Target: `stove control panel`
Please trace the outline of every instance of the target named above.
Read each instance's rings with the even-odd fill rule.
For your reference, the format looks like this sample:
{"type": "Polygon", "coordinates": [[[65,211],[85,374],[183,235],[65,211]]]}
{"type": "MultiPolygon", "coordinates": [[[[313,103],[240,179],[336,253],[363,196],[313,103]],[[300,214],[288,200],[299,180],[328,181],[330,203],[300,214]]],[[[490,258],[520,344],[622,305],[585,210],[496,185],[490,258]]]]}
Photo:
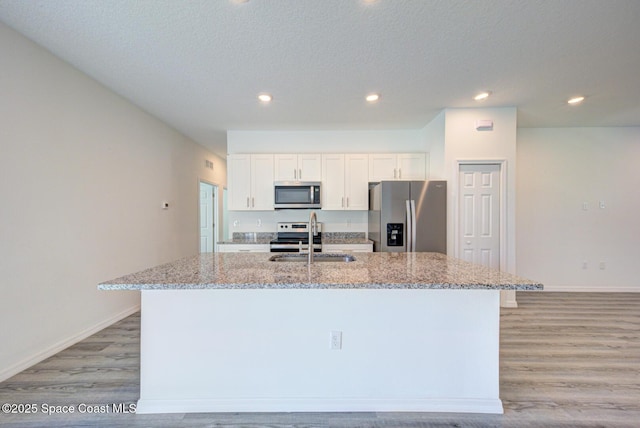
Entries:
{"type": "MultiPolygon", "coordinates": [[[[299,223],[291,222],[278,222],[277,225],[277,233],[284,232],[288,232],[309,233],[309,223],[305,222],[297,222],[299,223]]],[[[322,232],[322,223],[317,223],[318,227],[318,232],[322,232]]]]}

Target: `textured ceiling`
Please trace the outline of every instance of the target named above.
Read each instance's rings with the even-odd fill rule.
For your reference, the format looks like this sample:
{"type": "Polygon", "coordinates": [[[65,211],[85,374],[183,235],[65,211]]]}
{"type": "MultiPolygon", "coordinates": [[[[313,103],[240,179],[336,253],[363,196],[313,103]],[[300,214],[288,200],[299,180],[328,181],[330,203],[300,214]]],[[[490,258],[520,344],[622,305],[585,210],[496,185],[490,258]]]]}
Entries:
{"type": "Polygon", "coordinates": [[[253,0],[242,3],[226,0],[0,0],[0,20],[123,96],[219,154],[225,154],[226,130],[416,129],[424,127],[443,107],[516,106],[519,127],[594,126],[640,126],[640,0],[374,0],[253,0]],[[565,100],[576,93],[588,96],[579,107],[568,107],[565,100]],[[471,100],[474,93],[487,89],[494,94],[481,104],[471,100]],[[267,107],[256,100],[257,93],[271,92],[275,100],[267,107]],[[363,98],[369,92],[381,92],[381,102],[367,106],[363,98]]]}

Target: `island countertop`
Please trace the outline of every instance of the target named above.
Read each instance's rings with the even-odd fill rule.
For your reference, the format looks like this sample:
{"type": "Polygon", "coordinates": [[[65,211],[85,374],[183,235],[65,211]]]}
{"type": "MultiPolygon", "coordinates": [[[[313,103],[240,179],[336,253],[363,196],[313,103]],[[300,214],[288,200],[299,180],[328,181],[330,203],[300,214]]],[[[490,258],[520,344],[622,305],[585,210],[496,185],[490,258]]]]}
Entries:
{"type": "Polygon", "coordinates": [[[438,253],[355,253],[356,261],[348,262],[316,262],[310,266],[302,262],[273,262],[268,259],[274,253],[206,253],[182,259],[101,283],[97,287],[102,290],[166,290],[194,289],[419,289],[538,290],[543,290],[542,284],[507,273],[470,263],[438,253]]]}

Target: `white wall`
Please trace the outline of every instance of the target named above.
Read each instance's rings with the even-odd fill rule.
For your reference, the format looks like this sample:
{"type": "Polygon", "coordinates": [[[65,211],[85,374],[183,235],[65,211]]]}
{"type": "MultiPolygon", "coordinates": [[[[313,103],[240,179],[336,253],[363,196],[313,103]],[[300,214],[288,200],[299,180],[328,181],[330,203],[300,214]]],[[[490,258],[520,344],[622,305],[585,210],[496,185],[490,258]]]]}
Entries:
{"type": "Polygon", "coordinates": [[[443,110],[428,124],[422,129],[423,137],[425,144],[425,151],[429,153],[429,179],[445,179],[445,147],[446,143],[445,138],[445,127],[446,111],[443,110]]]}
{"type": "Polygon", "coordinates": [[[518,233],[517,242],[518,254],[517,258],[518,274],[542,281],[546,290],[601,291],[640,291],[639,273],[640,209],[640,127],[624,128],[519,129],[517,145],[518,171],[517,189],[519,194],[517,206],[518,233]],[[600,262],[605,262],[605,270],[600,270],[600,262]],[[604,201],[604,208],[599,208],[599,201],[604,201]]]}
{"type": "Polygon", "coordinates": [[[0,23],[0,51],[3,57],[0,72],[0,225],[0,326],[0,381],[135,310],[139,304],[139,293],[97,291],[98,282],[198,252],[198,177],[225,185],[226,175],[225,162],[66,64],[4,25],[0,23]],[[214,171],[204,168],[204,159],[214,161],[214,171]],[[170,202],[169,210],[160,209],[163,200],[170,202]]]}
{"type": "Polygon", "coordinates": [[[348,153],[403,152],[425,152],[424,139],[420,130],[373,130],[354,131],[227,131],[227,153],[348,153]]]}

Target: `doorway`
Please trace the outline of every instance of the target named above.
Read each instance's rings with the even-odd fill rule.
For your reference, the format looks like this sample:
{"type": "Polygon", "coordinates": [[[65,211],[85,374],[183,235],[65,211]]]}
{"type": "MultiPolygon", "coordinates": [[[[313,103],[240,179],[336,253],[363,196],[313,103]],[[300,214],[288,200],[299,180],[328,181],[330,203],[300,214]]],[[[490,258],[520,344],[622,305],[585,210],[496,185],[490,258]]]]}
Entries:
{"type": "Polygon", "coordinates": [[[501,221],[500,210],[500,164],[460,164],[459,169],[459,198],[458,202],[459,210],[458,245],[459,257],[469,262],[480,264],[495,269],[501,269],[500,226],[501,221]]]}
{"type": "Polygon", "coordinates": [[[199,181],[199,218],[200,240],[200,253],[208,253],[216,251],[216,244],[218,241],[218,232],[217,228],[218,222],[218,186],[202,180],[199,181]]]}
{"type": "MultiPolygon", "coordinates": [[[[497,270],[508,270],[507,257],[507,216],[506,205],[507,197],[506,160],[490,160],[484,161],[471,160],[467,161],[456,161],[457,171],[455,191],[458,193],[455,199],[454,256],[470,262],[480,264],[497,270]]],[[[515,291],[503,290],[501,294],[501,307],[517,307],[516,295],[515,291]]]]}

